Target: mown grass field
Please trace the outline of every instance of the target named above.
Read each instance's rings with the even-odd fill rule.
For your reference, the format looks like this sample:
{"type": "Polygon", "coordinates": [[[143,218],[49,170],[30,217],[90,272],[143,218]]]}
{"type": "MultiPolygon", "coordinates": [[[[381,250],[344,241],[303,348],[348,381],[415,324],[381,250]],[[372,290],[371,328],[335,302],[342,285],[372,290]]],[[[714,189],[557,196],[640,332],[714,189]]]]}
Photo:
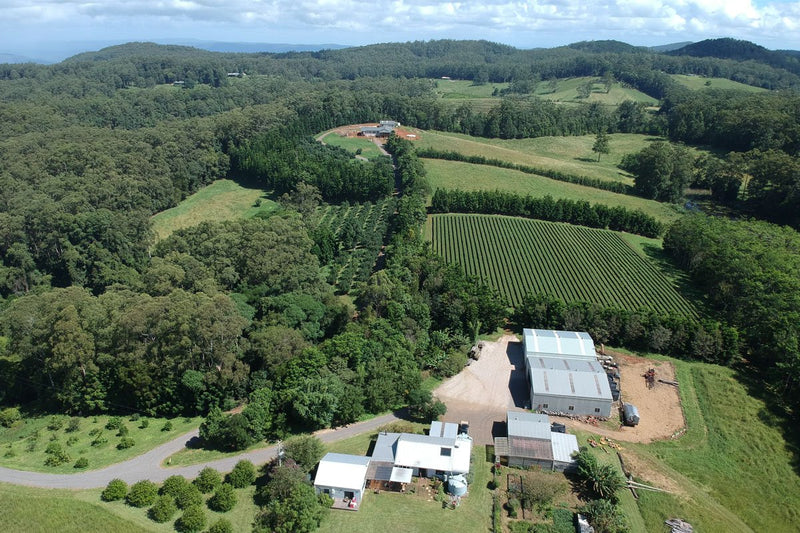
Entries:
{"type": "Polygon", "coordinates": [[[525,173],[519,171],[482,165],[431,159],[423,159],[432,191],[438,188],[470,191],[483,190],[497,190],[536,197],[551,196],[556,199],[581,200],[611,206],[619,206],[634,210],[640,210],[661,222],[668,223],[675,221],[682,215],[681,210],[675,206],[637,197],[559,181],[544,177],[525,173]]]}
{"type": "Polygon", "coordinates": [[[383,156],[380,150],[371,139],[363,137],[348,137],[340,135],[334,132],[330,132],[322,136],[320,140],[328,145],[340,147],[354,154],[361,150],[360,155],[370,160],[376,159],[383,156]]]}
{"type": "Polygon", "coordinates": [[[767,90],[762,88],[744,84],[724,78],[707,77],[699,76],[693,76],[673,74],[671,77],[684,86],[693,90],[702,90],[710,88],[719,89],[729,89],[753,92],[763,92],[767,90]]]}
{"type": "Polygon", "coordinates": [[[172,429],[168,431],[161,431],[168,419],[158,418],[147,418],[147,428],[141,428],[143,418],[134,422],[123,416],[123,422],[135,444],[131,447],[121,450],[116,447],[121,440],[117,430],[105,429],[109,416],[87,417],[80,418],[79,430],[72,432],[67,431],[69,417],[58,415],[64,426],[56,430],[48,429],[53,417],[28,418],[10,428],[0,428],[0,465],[10,468],[51,473],[74,473],[82,471],[73,467],[78,458],[85,457],[89,463],[85,470],[97,469],[132,458],[198,427],[201,421],[200,417],[171,419],[172,429]],[[45,451],[52,442],[59,443],[71,460],[59,466],[45,466],[48,455],[45,451]],[[92,445],[98,437],[107,442],[92,445]]]}
{"type": "Polygon", "coordinates": [[[644,103],[650,106],[658,105],[658,100],[635,89],[625,86],[615,81],[607,93],[601,79],[594,77],[578,77],[557,80],[556,90],[553,92],[548,81],[543,81],[538,84],[534,93],[539,98],[565,103],[590,103],[597,102],[604,105],[615,106],[627,100],[644,103]],[[579,98],[577,88],[588,82],[593,82],[592,91],[587,98],[579,98]]]}
{"type": "Polygon", "coordinates": [[[511,163],[561,171],[567,173],[605,180],[622,182],[633,186],[633,176],[617,168],[624,155],[640,151],[647,146],[654,138],[638,134],[609,134],[609,143],[610,153],[602,156],[598,163],[596,153],[592,152],[592,147],[595,141],[595,135],[563,137],[544,137],[525,139],[491,139],[460,134],[434,131],[426,131],[421,133],[416,145],[420,148],[430,148],[443,151],[452,151],[469,156],[479,156],[511,163]]]}
{"type": "Polygon", "coordinates": [[[432,247],[449,262],[460,264],[467,274],[481,278],[503,296],[510,305],[519,305],[526,294],[543,292],[567,301],[578,300],[633,310],[643,307],[665,313],[696,314],[694,306],[678,292],[676,281],[667,276],[652,262],[633,249],[615,232],[557,223],[501,216],[482,215],[446,214],[430,216],[432,247]]]}
{"type": "Polygon", "coordinates": [[[183,228],[192,227],[204,222],[211,222],[252,217],[261,212],[269,212],[277,207],[276,203],[266,198],[265,191],[259,189],[245,188],[231,180],[221,179],[201,189],[181,202],[177,206],[157,214],[151,218],[153,230],[157,240],[162,240],[175,231],[183,228]]]}

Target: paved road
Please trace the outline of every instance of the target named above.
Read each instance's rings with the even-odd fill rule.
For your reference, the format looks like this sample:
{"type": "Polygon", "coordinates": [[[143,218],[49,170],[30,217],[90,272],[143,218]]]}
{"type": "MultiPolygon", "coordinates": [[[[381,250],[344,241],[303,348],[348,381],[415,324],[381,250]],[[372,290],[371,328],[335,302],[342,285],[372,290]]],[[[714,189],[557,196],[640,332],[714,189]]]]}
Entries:
{"type": "MultiPolygon", "coordinates": [[[[275,457],[277,450],[275,445],[204,463],[182,467],[163,467],[162,463],[170,456],[184,448],[187,442],[198,436],[198,430],[193,430],[146,453],[123,462],[111,465],[102,469],[73,474],[53,474],[15,470],[0,467],[0,482],[44,488],[85,489],[105,487],[111,479],[119,478],[130,484],[143,479],[159,482],[172,475],[181,475],[188,478],[195,478],[202,469],[208,466],[223,472],[230,471],[239,460],[247,459],[258,465],[266,462],[275,457]]],[[[321,430],[314,434],[326,443],[331,443],[375,430],[379,427],[397,420],[399,413],[390,413],[369,420],[334,429],[321,430]]]]}

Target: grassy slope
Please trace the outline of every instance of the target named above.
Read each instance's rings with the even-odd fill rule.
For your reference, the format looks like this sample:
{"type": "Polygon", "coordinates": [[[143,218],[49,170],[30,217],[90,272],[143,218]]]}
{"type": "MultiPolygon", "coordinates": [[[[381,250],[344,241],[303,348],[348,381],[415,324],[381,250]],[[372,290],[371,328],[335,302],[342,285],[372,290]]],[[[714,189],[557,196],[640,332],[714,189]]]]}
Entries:
{"type": "Polygon", "coordinates": [[[332,132],[322,136],[320,140],[326,144],[343,148],[353,153],[361,148],[361,155],[370,160],[378,158],[383,155],[379,149],[372,140],[362,137],[345,137],[332,132]]]}
{"type": "Polygon", "coordinates": [[[13,428],[0,428],[0,465],[11,468],[52,473],[76,473],[73,464],[78,457],[86,457],[90,463],[88,469],[96,469],[128,459],[141,454],[199,426],[201,418],[186,419],[178,418],[172,420],[173,431],[161,431],[166,419],[149,419],[149,426],[145,430],[139,427],[140,421],[133,421],[123,418],[124,422],[135,445],[125,450],[119,450],[115,447],[121,438],[116,436],[116,430],[108,430],[104,428],[109,416],[82,418],[79,432],[66,433],[66,422],[61,430],[51,431],[46,428],[51,417],[27,418],[23,424],[13,428]],[[44,451],[54,436],[71,458],[71,462],[55,467],[45,466],[44,462],[48,455],[44,451]],[[90,445],[95,437],[89,435],[90,430],[101,428],[103,437],[107,438],[108,442],[96,447],[90,445]],[[27,451],[32,436],[37,430],[40,434],[33,451],[27,451]],[[67,439],[73,436],[79,440],[71,446],[66,445],[67,439]],[[7,452],[13,448],[13,457],[7,452]]]}
{"type": "Polygon", "coordinates": [[[674,74],[670,76],[684,86],[692,90],[703,90],[708,88],[723,89],[732,89],[750,92],[763,92],[767,90],[765,89],[744,84],[731,80],[723,78],[681,75],[674,74]],[[710,81],[710,85],[705,84],[710,81]]]}
{"type": "Polygon", "coordinates": [[[558,181],[509,169],[449,161],[425,159],[424,163],[432,188],[460,189],[469,191],[480,190],[499,190],[538,197],[549,195],[557,199],[584,200],[589,202],[640,210],[662,222],[669,223],[680,217],[679,211],[673,206],[641,198],[558,181]]]}
{"type": "Polygon", "coordinates": [[[572,174],[612,181],[618,181],[632,185],[634,178],[617,167],[625,154],[637,152],[646,147],[653,138],[637,134],[615,134],[609,135],[610,154],[602,156],[599,162],[591,149],[595,140],[595,135],[563,137],[543,137],[527,139],[491,139],[454,133],[428,131],[422,133],[417,145],[422,148],[431,148],[448,151],[453,151],[467,155],[477,155],[518,164],[556,170],[572,174]]]}
{"type": "Polygon", "coordinates": [[[158,240],[164,239],[176,230],[197,225],[203,222],[220,221],[241,218],[249,218],[260,212],[268,212],[276,207],[275,203],[265,198],[264,190],[245,188],[231,180],[223,179],[215,182],[201,189],[194,194],[188,197],[175,207],[154,215],[152,219],[153,230],[158,240]],[[255,207],[255,202],[260,199],[261,203],[260,207],[255,207]]]}
{"type": "Polygon", "coordinates": [[[658,100],[632,88],[624,87],[617,82],[612,85],[608,93],[605,92],[605,86],[601,83],[594,83],[592,92],[586,100],[578,97],[577,87],[589,81],[597,81],[597,77],[577,77],[557,80],[558,84],[555,92],[551,92],[548,81],[539,83],[534,94],[541,98],[558,102],[579,103],[587,103],[598,102],[605,105],[618,105],[627,99],[653,106],[658,104],[658,100]]]}

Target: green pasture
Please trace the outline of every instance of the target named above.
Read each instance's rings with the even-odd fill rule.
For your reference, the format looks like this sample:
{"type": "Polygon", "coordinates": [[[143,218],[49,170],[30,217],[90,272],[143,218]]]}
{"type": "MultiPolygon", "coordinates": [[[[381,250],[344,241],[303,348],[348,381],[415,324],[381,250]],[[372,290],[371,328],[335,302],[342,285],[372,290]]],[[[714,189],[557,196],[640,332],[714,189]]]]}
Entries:
{"type": "Polygon", "coordinates": [[[417,144],[418,148],[430,148],[443,151],[451,151],[470,156],[480,156],[516,164],[555,170],[566,173],[611,181],[618,181],[632,185],[633,177],[617,167],[625,155],[637,152],[649,145],[654,138],[638,134],[612,134],[608,136],[610,153],[602,156],[598,163],[597,154],[591,150],[595,140],[595,135],[560,137],[544,137],[525,139],[491,139],[460,134],[434,131],[421,132],[417,144]]]}
{"type": "Polygon", "coordinates": [[[440,79],[436,80],[436,87],[435,92],[440,95],[442,99],[454,99],[459,100],[481,98],[492,98],[495,90],[499,91],[507,88],[509,83],[487,83],[480,85],[476,85],[473,81],[467,80],[444,80],[440,79]]]}
{"type": "Polygon", "coordinates": [[[172,429],[168,431],[162,430],[168,420],[161,418],[143,418],[133,421],[126,417],[121,418],[128,431],[127,437],[133,439],[134,446],[124,449],[116,448],[122,438],[116,429],[105,429],[109,416],[79,417],[79,430],[68,432],[70,416],[54,415],[24,419],[10,428],[0,427],[0,465],[14,469],[56,473],[75,473],[80,471],[97,469],[132,458],[198,427],[201,421],[200,417],[171,419],[172,429]],[[58,466],[46,466],[45,461],[48,457],[46,450],[51,443],[58,443],[69,457],[69,461],[58,466]],[[86,469],[74,469],[75,461],[83,457],[89,461],[86,469]],[[60,429],[48,429],[54,419],[61,420],[63,425],[60,429]],[[146,419],[147,428],[141,427],[146,419]],[[106,441],[93,444],[97,439],[106,441]]]}
{"type": "Polygon", "coordinates": [[[195,226],[203,222],[212,222],[243,218],[249,218],[258,214],[273,211],[278,205],[266,197],[265,191],[260,189],[246,188],[229,179],[223,179],[216,181],[193,194],[174,207],[154,215],[151,219],[153,231],[158,241],[167,237],[176,230],[195,226]]]}
{"type": "Polygon", "coordinates": [[[658,105],[658,100],[640,91],[623,85],[615,81],[607,93],[601,78],[591,77],[579,77],[574,78],[558,79],[555,91],[553,92],[548,81],[542,81],[537,85],[534,95],[543,99],[564,103],[592,103],[597,102],[604,105],[616,106],[627,100],[643,103],[650,106],[658,105]],[[580,98],[577,90],[579,86],[592,81],[592,91],[587,98],[580,98]]]}
{"type": "Polygon", "coordinates": [[[610,206],[619,206],[634,210],[640,210],[664,223],[671,223],[682,215],[679,207],[637,197],[559,181],[518,171],[490,166],[440,160],[424,159],[427,176],[433,190],[437,188],[471,191],[482,190],[498,190],[537,197],[549,195],[556,199],[582,200],[595,204],[602,204],[610,206]]]}
{"type": "Polygon", "coordinates": [[[633,249],[615,232],[565,224],[493,215],[444,214],[430,216],[432,248],[449,262],[460,264],[467,274],[480,278],[502,295],[510,305],[519,305],[526,294],[547,293],[566,301],[584,301],[627,309],[649,308],[664,313],[695,315],[697,309],[678,291],[678,283],[654,263],[633,249]]]}
{"type": "Polygon", "coordinates": [[[740,90],[750,92],[764,92],[766,89],[745,84],[724,78],[682,75],[674,74],[670,76],[684,86],[692,90],[702,90],[711,88],[718,89],[740,90]]]}
{"type": "Polygon", "coordinates": [[[337,146],[355,154],[361,149],[360,155],[369,160],[376,159],[383,156],[383,154],[376,144],[371,139],[364,137],[351,137],[340,135],[334,132],[330,132],[319,138],[324,143],[333,146],[337,146]]]}

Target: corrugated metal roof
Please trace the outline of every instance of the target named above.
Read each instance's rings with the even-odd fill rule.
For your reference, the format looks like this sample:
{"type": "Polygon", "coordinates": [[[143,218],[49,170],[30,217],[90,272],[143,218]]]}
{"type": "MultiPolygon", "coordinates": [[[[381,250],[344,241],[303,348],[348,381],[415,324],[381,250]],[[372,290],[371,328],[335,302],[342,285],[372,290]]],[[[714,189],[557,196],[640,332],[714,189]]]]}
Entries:
{"type": "Polygon", "coordinates": [[[593,341],[588,333],[582,332],[532,329],[525,328],[523,332],[523,339],[526,355],[532,355],[536,354],[556,356],[571,356],[575,358],[595,358],[596,354],[593,341]]]}
{"type": "Polygon", "coordinates": [[[472,445],[472,441],[469,437],[463,438],[449,439],[432,437],[424,435],[401,434],[396,446],[395,465],[404,467],[440,470],[445,472],[464,473],[468,472],[472,445]]]}
{"type": "Polygon", "coordinates": [[[365,483],[367,469],[370,461],[370,457],[333,453],[327,453],[320,462],[314,482],[315,486],[321,486],[334,487],[351,490],[361,490],[365,483]]]}
{"type": "Polygon", "coordinates": [[[538,355],[528,356],[528,366],[534,368],[560,370],[569,370],[581,372],[599,372],[604,373],[603,368],[597,360],[579,359],[564,357],[550,357],[538,355]]]}
{"type": "Polygon", "coordinates": [[[523,437],[509,437],[509,457],[519,457],[532,459],[553,461],[553,450],[550,440],[535,439],[523,437]]]}
{"type": "Polygon", "coordinates": [[[453,438],[457,437],[458,433],[458,425],[454,423],[445,423],[443,429],[442,437],[447,438],[453,438]]]}
{"type": "Polygon", "coordinates": [[[507,411],[507,419],[508,433],[509,437],[517,436],[540,439],[550,439],[550,423],[548,415],[527,412],[507,411]]]}
{"type": "Polygon", "coordinates": [[[553,432],[551,434],[552,456],[553,460],[559,462],[568,463],[573,461],[572,453],[578,452],[579,448],[577,439],[575,435],[553,432]]]}
{"type": "Polygon", "coordinates": [[[442,435],[443,424],[439,421],[432,421],[430,426],[429,435],[436,437],[441,437],[442,435]]]}
{"type": "Polygon", "coordinates": [[[611,401],[611,391],[607,380],[598,373],[584,372],[576,372],[564,370],[531,368],[530,373],[533,393],[539,392],[549,395],[582,398],[595,398],[611,401]]]}
{"type": "Polygon", "coordinates": [[[394,463],[397,441],[401,435],[400,433],[379,433],[378,438],[374,447],[373,452],[371,457],[373,461],[394,463]]]}

